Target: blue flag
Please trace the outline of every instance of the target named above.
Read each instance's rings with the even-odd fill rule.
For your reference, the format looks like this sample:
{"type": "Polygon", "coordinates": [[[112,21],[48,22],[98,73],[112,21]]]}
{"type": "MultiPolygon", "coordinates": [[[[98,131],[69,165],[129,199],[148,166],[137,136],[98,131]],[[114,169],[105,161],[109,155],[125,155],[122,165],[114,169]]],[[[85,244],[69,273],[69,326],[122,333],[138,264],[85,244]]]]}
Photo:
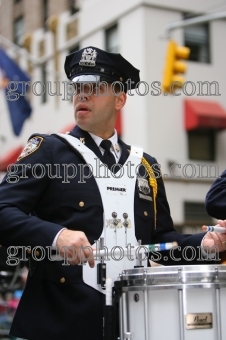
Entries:
{"type": "Polygon", "coordinates": [[[5,88],[6,97],[11,119],[13,130],[16,136],[19,136],[24,122],[30,115],[32,111],[31,107],[25,96],[25,83],[30,81],[29,76],[23,71],[20,68],[4,51],[4,50],[0,48],[0,67],[2,70],[4,75],[10,82],[14,82],[10,88],[12,90],[5,88]],[[12,91],[14,88],[14,94],[12,91]],[[11,96],[9,94],[11,90],[11,96]]]}

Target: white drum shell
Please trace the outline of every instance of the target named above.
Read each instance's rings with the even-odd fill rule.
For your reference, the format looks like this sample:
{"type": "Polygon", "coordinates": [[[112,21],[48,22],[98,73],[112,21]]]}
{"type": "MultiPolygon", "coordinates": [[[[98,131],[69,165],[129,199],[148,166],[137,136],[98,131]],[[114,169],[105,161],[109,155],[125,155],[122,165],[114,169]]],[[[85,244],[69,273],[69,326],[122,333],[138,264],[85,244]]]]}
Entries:
{"type": "Polygon", "coordinates": [[[165,339],[182,340],[221,340],[226,339],[226,323],[225,319],[226,311],[226,266],[222,265],[205,265],[203,266],[162,267],[127,270],[123,272],[120,278],[122,296],[120,302],[120,316],[121,330],[120,339],[123,340],[131,339],[136,340],[150,340],[154,339],[159,340],[165,339]],[[187,314],[202,315],[211,314],[211,328],[207,328],[204,322],[204,328],[187,329],[189,325],[187,319],[187,314]]]}

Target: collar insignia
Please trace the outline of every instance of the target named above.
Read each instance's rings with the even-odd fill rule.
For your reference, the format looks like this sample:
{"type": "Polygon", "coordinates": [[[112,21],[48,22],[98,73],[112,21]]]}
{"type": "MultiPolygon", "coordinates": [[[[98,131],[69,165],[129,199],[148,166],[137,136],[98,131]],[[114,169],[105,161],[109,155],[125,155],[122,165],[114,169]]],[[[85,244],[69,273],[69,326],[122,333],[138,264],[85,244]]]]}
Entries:
{"type": "Polygon", "coordinates": [[[96,50],[91,48],[87,48],[83,51],[81,59],[79,63],[79,65],[84,66],[88,66],[92,67],[96,66],[96,62],[97,54],[96,50]]]}
{"type": "Polygon", "coordinates": [[[80,137],[80,142],[84,144],[85,144],[85,138],[84,137],[80,137]]]}

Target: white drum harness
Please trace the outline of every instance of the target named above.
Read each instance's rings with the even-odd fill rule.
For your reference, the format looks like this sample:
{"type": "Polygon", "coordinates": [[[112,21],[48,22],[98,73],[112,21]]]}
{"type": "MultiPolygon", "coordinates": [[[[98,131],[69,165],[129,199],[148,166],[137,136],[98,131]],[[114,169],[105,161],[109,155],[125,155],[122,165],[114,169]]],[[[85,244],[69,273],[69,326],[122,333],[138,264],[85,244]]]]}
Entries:
{"type": "MultiPolygon", "coordinates": [[[[134,196],[137,174],[137,168],[141,163],[143,152],[141,148],[131,146],[130,154],[124,165],[120,167],[119,171],[115,175],[109,171],[106,172],[106,167],[100,160],[98,176],[94,176],[102,199],[104,214],[103,230],[99,241],[98,239],[95,244],[97,251],[105,248],[106,256],[102,256],[97,259],[100,263],[97,264],[97,271],[91,268],[87,265],[83,265],[83,276],[84,282],[99,291],[105,294],[105,283],[106,277],[110,277],[113,281],[117,280],[120,273],[125,269],[134,268],[134,260],[128,253],[124,254],[122,249],[128,246],[134,247],[138,245],[135,235],[134,208],[134,196]]],[[[87,164],[94,170],[97,165],[97,157],[92,150],[91,150],[75,137],[63,134],[57,135],[66,140],[75,150],[81,154],[87,164]]]]}

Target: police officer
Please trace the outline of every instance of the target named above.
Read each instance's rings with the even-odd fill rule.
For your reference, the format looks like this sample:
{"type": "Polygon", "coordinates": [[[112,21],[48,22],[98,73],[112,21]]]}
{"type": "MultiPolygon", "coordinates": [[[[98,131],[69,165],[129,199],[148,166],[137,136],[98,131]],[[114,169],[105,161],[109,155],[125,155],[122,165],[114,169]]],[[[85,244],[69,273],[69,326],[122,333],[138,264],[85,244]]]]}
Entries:
{"type": "MultiPolygon", "coordinates": [[[[226,228],[226,199],[225,195],[226,189],[226,169],[221,175],[220,177],[216,179],[214,183],[212,185],[206,196],[206,209],[209,215],[218,219],[220,219],[216,222],[221,226],[226,228]]],[[[226,244],[224,234],[220,235],[221,234],[216,234],[215,237],[218,237],[218,246],[221,246],[220,242],[223,242],[223,244],[226,244]]],[[[226,245],[225,248],[220,250],[225,250],[226,245]]]]}
{"type": "MultiPolygon", "coordinates": [[[[31,136],[17,163],[6,176],[0,186],[0,237],[4,246],[26,246],[31,260],[30,272],[25,290],[19,305],[11,330],[12,335],[31,340],[52,340],[73,339],[86,340],[103,338],[103,314],[104,294],[83,281],[83,266],[79,265],[84,255],[87,259],[90,271],[95,271],[93,257],[88,250],[101,235],[106,221],[103,217],[104,209],[107,209],[105,194],[98,188],[95,176],[90,176],[90,169],[85,158],[87,149],[98,159],[110,167],[115,163],[119,166],[124,166],[134,149],[126,144],[118,137],[114,128],[117,115],[126,103],[126,90],[134,89],[139,80],[139,71],[120,55],[106,52],[95,47],[90,46],[67,56],[65,63],[65,70],[68,77],[75,85],[74,108],[76,126],[69,134],[70,140],[58,135],[45,135],[35,134],[31,136]],[[47,254],[51,247],[55,247],[59,250],[61,257],[65,256],[66,245],[68,262],[54,261],[54,256],[47,254]],[[74,256],[73,250],[84,246],[84,254],[79,252],[74,256]],[[77,149],[72,145],[71,140],[76,142],[77,149]],[[84,145],[83,152],[78,151],[84,145]]],[[[182,249],[187,246],[199,247],[205,233],[193,235],[181,235],[174,230],[163,182],[158,169],[156,159],[145,153],[141,157],[140,177],[135,178],[131,207],[135,224],[131,229],[138,240],[145,244],[176,241],[182,249]]],[[[214,239],[206,234],[202,244],[215,243],[214,239]]],[[[166,264],[185,264],[186,258],[176,263],[170,258],[166,264]]],[[[10,260],[17,255],[15,250],[11,247],[9,253],[10,260]]],[[[121,190],[121,197],[125,187],[115,185],[113,191],[121,190]]]]}

